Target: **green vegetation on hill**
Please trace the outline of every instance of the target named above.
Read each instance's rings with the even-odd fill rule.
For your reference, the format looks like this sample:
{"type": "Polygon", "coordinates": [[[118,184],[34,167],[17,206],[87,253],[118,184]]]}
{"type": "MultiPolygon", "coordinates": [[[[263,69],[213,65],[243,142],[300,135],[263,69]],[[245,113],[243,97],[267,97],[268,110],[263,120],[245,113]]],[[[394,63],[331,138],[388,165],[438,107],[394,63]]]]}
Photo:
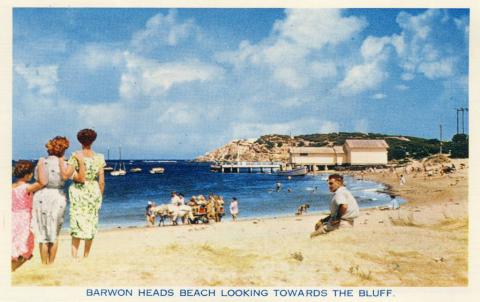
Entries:
{"type": "MultiPolygon", "coordinates": [[[[408,136],[388,135],[376,133],[342,132],[337,133],[300,135],[293,137],[285,135],[278,135],[274,134],[261,136],[255,143],[264,145],[270,150],[275,147],[290,146],[301,147],[306,146],[313,147],[317,147],[337,145],[343,145],[347,139],[383,139],[389,144],[388,155],[388,160],[402,160],[408,158],[420,159],[440,152],[440,141],[437,139],[430,139],[408,136]]],[[[451,156],[455,158],[464,158],[468,157],[468,136],[463,134],[456,134],[451,141],[443,141],[443,152],[447,153],[451,152],[451,156]]]]}

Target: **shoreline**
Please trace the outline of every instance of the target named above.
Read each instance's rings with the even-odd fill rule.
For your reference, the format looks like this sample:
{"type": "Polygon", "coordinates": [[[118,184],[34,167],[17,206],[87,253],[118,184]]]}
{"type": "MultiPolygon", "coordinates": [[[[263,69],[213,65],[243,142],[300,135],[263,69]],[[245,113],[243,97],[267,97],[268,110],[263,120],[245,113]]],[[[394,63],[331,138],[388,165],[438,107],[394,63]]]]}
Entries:
{"type": "MultiPolygon", "coordinates": [[[[144,219],[140,221],[130,222],[125,222],[125,224],[119,223],[109,223],[103,226],[102,226],[100,222],[98,230],[100,231],[106,231],[120,229],[130,229],[147,227],[144,219]],[[138,223],[135,225],[127,223],[138,223]]],[[[296,209],[294,209],[290,212],[282,212],[271,214],[266,214],[263,216],[251,216],[241,217],[237,220],[242,221],[247,221],[259,219],[275,219],[285,217],[296,217],[294,214],[296,209]]],[[[374,190],[376,194],[382,194],[389,195],[391,186],[381,181],[374,180],[372,181],[381,185],[385,188],[383,189],[374,190]]],[[[329,211],[327,202],[324,209],[320,209],[312,210],[310,209],[308,213],[315,215],[323,215],[324,213],[329,211]]],[[[361,210],[376,208],[380,206],[388,205],[388,200],[385,203],[373,205],[368,205],[360,206],[361,210]]],[[[232,217],[227,213],[222,220],[223,223],[225,220],[229,221],[232,217]]],[[[61,234],[68,235],[68,227],[61,229],[61,234]]],[[[331,173],[317,173],[319,174],[308,174],[314,176],[319,176],[323,174],[327,175],[331,173]]],[[[355,176],[349,175],[357,180],[363,180],[355,177],[355,176]]],[[[365,181],[371,181],[373,180],[365,179],[365,181]]],[[[183,225],[180,222],[178,226],[183,225]]],[[[329,193],[327,188],[327,192],[329,193]]]]}
{"type": "Polygon", "coordinates": [[[392,286],[468,286],[468,166],[450,176],[426,178],[407,174],[407,184],[401,187],[395,175],[384,175],[380,173],[366,173],[363,178],[391,185],[391,191],[407,201],[397,210],[362,209],[353,229],[342,229],[310,239],[309,235],[321,214],[310,212],[306,215],[259,219],[255,218],[233,222],[229,219],[220,223],[189,225],[178,227],[141,227],[101,230],[95,239],[90,257],[74,261],[70,256],[70,236],[61,234],[57,259],[53,265],[46,267],[40,264],[37,247],[33,259],[12,274],[12,286],[156,286],[248,286],[392,286]]]}

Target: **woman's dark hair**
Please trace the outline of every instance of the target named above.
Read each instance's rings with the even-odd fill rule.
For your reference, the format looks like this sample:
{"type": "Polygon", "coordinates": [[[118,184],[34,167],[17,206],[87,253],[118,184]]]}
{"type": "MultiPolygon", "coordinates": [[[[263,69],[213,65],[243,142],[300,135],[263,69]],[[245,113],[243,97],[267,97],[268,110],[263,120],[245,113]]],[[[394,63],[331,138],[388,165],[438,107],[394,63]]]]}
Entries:
{"type": "Polygon", "coordinates": [[[90,129],[86,128],[88,129],[83,129],[78,132],[77,134],[77,138],[80,143],[84,146],[90,146],[95,140],[97,136],[97,134],[94,130],[90,129]]]}
{"type": "Polygon", "coordinates": [[[21,160],[16,163],[13,173],[14,176],[18,178],[22,178],[27,175],[30,174],[32,174],[34,170],[34,166],[32,162],[25,160],[21,160]]]}
{"type": "Polygon", "coordinates": [[[66,149],[68,149],[69,145],[69,140],[65,137],[59,136],[57,136],[50,140],[49,140],[45,146],[47,149],[47,153],[54,156],[61,157],[64,155],[66,149]]]}

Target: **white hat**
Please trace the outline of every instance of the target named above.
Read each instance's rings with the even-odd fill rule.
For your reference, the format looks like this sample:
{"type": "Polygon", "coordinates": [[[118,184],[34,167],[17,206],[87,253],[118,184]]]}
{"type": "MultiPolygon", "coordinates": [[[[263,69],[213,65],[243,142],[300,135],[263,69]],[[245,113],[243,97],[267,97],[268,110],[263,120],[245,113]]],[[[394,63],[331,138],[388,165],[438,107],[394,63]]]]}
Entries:
{"type": "Polygon", "coordinates": [[[152,201],[148,201],[148,205],[152,205],[153,204],[152,201]]]}

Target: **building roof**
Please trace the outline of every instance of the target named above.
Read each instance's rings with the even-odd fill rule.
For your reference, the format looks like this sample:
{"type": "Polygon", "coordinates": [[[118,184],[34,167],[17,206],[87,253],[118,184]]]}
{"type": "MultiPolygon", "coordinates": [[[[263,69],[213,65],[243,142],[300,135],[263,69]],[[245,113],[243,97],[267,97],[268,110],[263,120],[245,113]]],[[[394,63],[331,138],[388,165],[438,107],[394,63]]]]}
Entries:
{"type": "Polygon", "coordinates": [[[330,147],[293,147],[289,149],[290,153],[298,154],[300,153],[319,154],[330,154],[335,153],[334,149],[330,147]]]}
{"type": "Polygon", "coordinates": [[[385,140],[372,140],[352,139],[347,139],[345,143],[346,146],[352,149],[357,148],[376,149],[380,148],[384,149],[389,147],[385,140]]]}

